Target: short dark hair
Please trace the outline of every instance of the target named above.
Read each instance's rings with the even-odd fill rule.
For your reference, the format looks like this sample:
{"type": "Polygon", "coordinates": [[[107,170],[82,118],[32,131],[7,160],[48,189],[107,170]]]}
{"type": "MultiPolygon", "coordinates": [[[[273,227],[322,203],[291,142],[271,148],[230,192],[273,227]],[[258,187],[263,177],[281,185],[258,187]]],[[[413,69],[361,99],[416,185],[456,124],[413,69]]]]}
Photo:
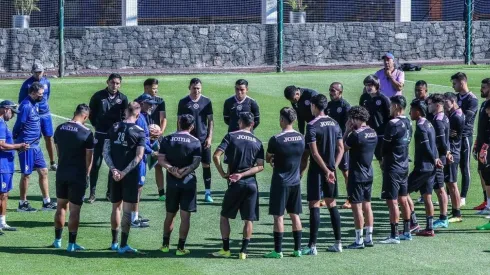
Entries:
{"type": "Polygon", "coordinates": [[[296,91],[300,88],[293,85],[289,85],[291,86],[287,86],[284,91],[284,97],[289,100],[291,100],[294,96],[296,92],[296,91]]]}
{"type": "Polygon", "coordinates": [[[248,87],[248,81],[244,79],[239,79],[235,82],[235,86],[239,86],[244,85],[247,87],[248,87]]]}
{"type": "Polygon", "coordinates": [[[33,92],[38,92],[39,90],[44,89],[44,85],[43,85],[39,82],[34,82],[34,84],[33,82],[29,88],[28,93],[28,94],[35,93],[33,92]]]}
{"type": "Polygon", "coordinates": [[[402,107],[402,109],[405,109],[407,105],[407,102],[405,97],[401,95],[397,95],[390,98],[390,102],[393,104],[396,104],[402,107]]]}
{"type": "Polygon", "coordinates": [[[448,100],[449,100],[454,103],[457,103],[458,99],[457,100],[457,95],[455,93],[451,92],[446,92],[444,95],[445,99],[448,100]]]}
{"type": "Polygon", "coordinates": [[[374,75],[369,75],[364,79],[363,84],[366,85],[370,84],[375,86],[378,91],[380,88],[380,82],[378,77],[374,75]]]}
{"type": "Polygon", "coordinates": [[[340,87],[340,91],[342,94],[343,90],[343,84],[340,82],[334,82],[329,85],[331,86],[337,85],[340,87]]]}
{"type": "Polygon", "coordinates": [[[117,78],[118,80],[119,78],[122,82],[122,77],[121,75],[116,73],[113,73],[109,75],[108,80],[109,81],[110,81],[117,78]]]}
{"type": "Polygon", "coordinates": [[[200,84],[202,84],[202,81],[198,78],[192,78],[190,81],[189,86],[200,84]]]}
{"type": "Polygon", "coordinates": [[[75,116],[80,115],[86,113],[90,113],[90,108],[87,104],[83,103],[81,104],[79,104],[76,108],[75,112],[74,113],[75,116]]]}
{"type": "Polygon", "coordinates": [[[465,73],[461,72],[457,72],[457,73],[451,76],[451,80],[466,81],[467,81],[467,77],[465,73]]]}
{"type": "Polygon", "coordinates": [[[254,115],[250,112],[241,112],[239,115],[239,121],[241,121],[246,127],[250,127],[254,121],[254,115]]]}
{"type": "Polygon", "coordinates": [[[283,107],[280,111],[280,116],[288,122],[288,124],[292,124],[297,118],[297,114],[296,112],[293,108],[289,107],[283,107]]]}
{"type": "Polygon", "coordinates": [[[134,101],[128,104],[127,110],[130,116],[133,116],[141,110],[141,107],[139,103],[134,101]]]}
{"type": "Polygon", "coordinates": [[[318,94],[314,96],[313,96],[310,101],[312,105],[313,104],[314,105],[321,111],[325,110],[327,107],[328,101],[326,96],[322,94],[318,94]]]}
{"type": "Polygon", "coordinates": [[[365,108],[361,106],[353,106],[348,112],[348,116],[350,119],[354,119],[366,122],[368,121],[370,116],[369,111],[365,108]]]}
{"type": "Polygon", "coordinates": [[[144,84],[144,87],[152,86],[153,85],[158,85],[159,83],[158,79],[154,78],[149,78],[145,80],[143,86],[144,84]]]}
{"type": "Polygon", "coordinates": [[[419,80],[415,83],[415,87],[419,86],[423,86],[428,87],[428,85],[426,81],[424,80],[419,80]]]}
{"type": "Polygon", "coordinates": [[[445,97],[441,94],[435,93],[437,94],[432,94],[430,98],[433,104],[439,104],[444,105],[444,101],[445,97]]]}
{"type": "Polygon", "coordinates": [[[184,115],[180,115],[178,119],[180,129],[183,130],[189,130],[194,123],[194,119],[195,120],[193,116],[189,114],[182,114],[184,115]]]}
{"type": "Polygon", "coordinates": [[[489,85],[490,83],[490,78],[486,78],[482,80],[481,83],[482,84],[489,85]]]}
{"type": "Polygon", "coordinates": [[[428,112],[427,104],[426,104],[424,100],[423,100],[415,99],[417,100],[413,100],[410,105],[413,108],[415,108],[420,111],[422,117],[426,117],[426,115],[428,112]]]}

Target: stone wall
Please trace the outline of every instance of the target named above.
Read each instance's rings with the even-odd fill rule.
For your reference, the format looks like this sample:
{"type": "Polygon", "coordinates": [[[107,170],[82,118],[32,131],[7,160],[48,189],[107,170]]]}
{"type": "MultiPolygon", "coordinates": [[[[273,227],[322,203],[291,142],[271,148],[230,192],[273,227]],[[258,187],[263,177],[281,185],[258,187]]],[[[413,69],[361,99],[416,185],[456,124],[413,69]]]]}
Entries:
{"type": "MultiPolygon", "coordinates": [[[[65,35],[66,67],[67,71],[87,69],[111,69],[134,68],[152,69],[171,68],[238,67],[254,67],[275,64],[277,32],[274,25],[251,24],[253,25],[193,25],[171,26],[107,27],[66,28],[65,35]]],[[[297,64],[320,65],[339,63],[360,63],[377,62],[384,51],[392,51],[399,60],[462,60],[464,56],[464,22],[449,22],[372,23],[286,24],[284,31],[284,64],[297,64]]],[[[0,71],[28,71],[33,61],[40,61],[48,68],[55,68],[58,63],[58,35],[57,28],[37,28],[35,29],[0,29],[0,71]]],[[[474,55],[476,59],[490,58],[490,21],[485,21],[475,22],[474,55]]]]}

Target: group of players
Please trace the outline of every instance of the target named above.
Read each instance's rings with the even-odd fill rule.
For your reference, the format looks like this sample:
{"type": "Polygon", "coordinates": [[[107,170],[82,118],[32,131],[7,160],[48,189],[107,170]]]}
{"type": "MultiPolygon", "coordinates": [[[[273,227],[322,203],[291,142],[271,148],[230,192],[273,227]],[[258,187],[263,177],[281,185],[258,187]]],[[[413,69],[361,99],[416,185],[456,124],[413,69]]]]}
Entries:
{"type": "MultiPolygon", "coordinates": [[[[344,86],[336,81],[329,86],[330,103],[326,96],[310,89],[288,86],[283,93],[293,106],[281,108],[279,115],[281,132],[269,139],[266,153],[261,141],[253,133],[260,122],[259,106],[255,100],[247,96],[248,82],[242,79],[235,82],[235,95],[225,100],[223,116],[229,130],[212,156],[211,149],[214,125],[211,100],[202,94],[202,83],[196,77],[189,82],[189,94],[178,103],[178,132],[164,136],[166,122],[165,101],[157,96],[159,80],[149,79],[144,82],[144,93],[131,103],[121,91],[122,76],[112,73],[107,80],[107,87],[93,95],[89,104],[78,105],[71,120],[58,126],[53,134],[48,102],[50,83],[43,75],[42,66],[33,65],[33,77],[25,82],[19,97],[20,105],[7,100],[0,103],[0,201],[0,230],[15,231],[6,222],[6,205],[14,171],[14,151],[18,152],[21,176],[19,211],[36,212],[26,198],[29,175],[37,169],[43,198],[43,210],[56,210],[54,247],[60,248],[66,212],[70,212],[68,224],[69,235],[68,252],[83,250],[76,242],[81,207],[84,201],[86,188],[90,186],[89,204],[94,202],[99,169],[103,159],[109,168],[107,195],[112,204],[111,226],[112,236],[111,249],[123,253],[137,252],[128,243],[130,227],[147,227],[149,221],[139,214],[138,204],[148,168],[154,169],[160,200],[165,201],[166,213],[161,252],[170,253],[170,237],[174,227],[174,218],[179,212],[181,220],[176,256],[184,256],[191,252],[184,247],[190,226],[190,214],[196,211],[197,181],[195,171],[202,163],[206,202],[211,202],[211,158],[221,176],[229,183],[222,204],[220,223],[223,246],[221,250],[211,254],[216,257],[231,257],[229,219],[235,219],[239,211],[244,224],[240,259],[246,259],[254,222],[259,219],[258,188],[255,175],[264,170],[264,160],[273,167],[270,189],[269,212],[274,218],[274,250],[266,254],[266,258],[282,258],[283,220],[285,211],[291,216],[294,241],[293,256],[316,255],[321,205],[329,209],[335,242],[327,251],[342,252],[341,219],[336,202],[338,194],[337,170],[342,170],[349,200],[342,206],[353,210],[356,240],[344,248],[359,249],[374,246],[373,235],[374,222],[371,201],[373,178],[372,159],[377,158],[382,171],[382,199],[386,200],[390,215],[391,234],[379,244],[399,244],[401,240],[412,240],[412,233],[421,236],[434,236],[434,228],[447,228],[450,222],[462,222],[460,207],[464,205],[469,183],[469,163],[472,150],[478,159],[485,199],[478,208],[480,214],[488,214],[486,190],[490,191],[490,167],[486,164],[490,123],[490,79],[483,79],[480,93],[485,100],[481,105],[476,142],[472,149],[473,126],[477,112],[478,98],[469,91],[465,73],[456,73],[451,78],[455,92],[428,95],[428,83],[419,80],[415,86],[415,99],[409,104],[401,92],[403,81],[390,78],[398,73],[393,70],[385,74],[384,82],[375,74],[364,78],[364,91],[357,106],[352,107],[342,96],[344,86]],[[47,168],[39,142],[42,135],[49,144],[53,139],[58,155],[58,165],[49,152],[51,169],[56,170],[56,203],[50,201],[48,187],[47,168]],[[302,212],[301,179],[306,169],[310,232],[308,246],[301,247],[302,225],[299,216],[302,212]],[[419,191],[425,204],[426,229],[420,230],[410,195],[419,191]],[[414,135],[414,169],[409,175],[409,145],[414,135]],[[433,189],[438,196],[440,215],[434,222],[433,189]],[[458,164],[463,173],[463,187],[460,195],[457,183],[458,164]],[[12,118],[18,114],[12,134],[5,123],[12,118]],[[452,216],[448,217],[448,192],[452,207],[452,216]],[[400,208],[404,228],[398,231],[400,208]],[[396,92],[389,99],[386,84],[396,92]],[[84,124],[88,119],[95,130],[95,134],[84,124]],[[410,119],[404,116],[406,107],[410,105],[410,119]],[[161,169],[166,169],[166,190],[161,169]],[[415,131],[412,136],[411,120],[415,121],[415,131]],[[296,120],[300,132],[292,129],[296,120]]],[[[385,67],[393,57],[385,55],[385,67]]],[[[490,222],[477,229],[490,229],[490,222]]]]}

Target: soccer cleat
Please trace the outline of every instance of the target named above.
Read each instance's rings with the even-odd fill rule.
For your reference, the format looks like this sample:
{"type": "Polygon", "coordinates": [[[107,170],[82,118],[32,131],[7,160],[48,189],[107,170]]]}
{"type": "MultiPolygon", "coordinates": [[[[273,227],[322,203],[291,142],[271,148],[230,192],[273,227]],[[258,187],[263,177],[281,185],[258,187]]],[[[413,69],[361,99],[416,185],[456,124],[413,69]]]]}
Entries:
{"type": "Polygon", "coordinates": [[[55,239],[52,245],[52,247],[57,248],[61,248],[61,245],[62,239],[55,239]]]}
{"type": "Polygon", "coordinates": [[[150,220],[147,218],[142,217],[144,216],[139,215],[138,218],[141,222],[148,223],[150,220]]]}
{"type": "Polygon", "coordinates": [[[164,195],[160,196],[159,196],[158,200],[161,201],[165,201],[166,200],[166,196],[164,195]]]}
{"type": "Polygon", "coordinates": [[[400,244],[400,238],[398,237],[392,238],[391,236],[381,241],[378,242],[381,244],[400,244]]]}
{"type": "Polygon", "coordinates": [[[52,211],[57,209],[57,203],[53,202],[49,202],[47,203],[43,203],[42,208],[41,210],[44,211],[52,211]]]}
{"type": "Polygon", "coordinates": [[[58,167],[58,165],[57,164],[53,162],[52,164],[51,162],[50,169],[52,171],[57,171],[58,167]]]}
{"type": "Polygon", "coordinates": [[[486,207],[484,209],[476,212],[477,215],[490,215],[490,208],[486,207]]]}
{"type": "Polygon", "coordinates": [[[330,252],[342,252],[343,248],[342,249],[342,244],[340,243],[335,243],[335,244],[327,248],[327,251],[330,252]]]}
{"type": "Polygon", "coordinates": [[[412,234],[410,233],[403,233],[405,234],[400,234],[399,236],[399,240],[402,241],[411,241],[412,239],[412,234]]]}
{"type": "Polygon", "coordinates": [[[438,220],[434,221],[433,226],[434,229],[441,228],[448,228],[449,224],[449,223],[448,219],[443,220],[437,219],[438,220]]]}
{"type": "Polygon", "coordinates": [[[290,255],[293,257],[300,257],[302,256],[302,252],[299,250],[294,250],[292,254],[290,255]]]}
{"type": "Polygon", "coordinates": [[[241,260],[245,260],[247,258],[247,254],[242,252],[240,252],[239,255],[238,259],[239,258],[241,260]]]}
{"type": "Polygon", "coordinates": [[[466,199],[465,198],[461,198],[460,203],[460,207],[462,207],[466,205],[466,199]]]}
{"type": "Polygon", "coordinates": [[[435,236],[434,231],[434,230],[425,229],[423,230],[422,230],[416,233],[416,236],[429,237],[433,237],[435,236]]]}
{"type": "Polygon", "coordinates": [[[229,258],[231,256],[231,252],[230,250],[226,251],[222,249],[221,250],[217,252],[213,252],[211,255],[214,257],[225,258],[229,258]]]}
{"type": "Polygon", "coordinates": [[[462,216],[456,217],[454,216],[448,219],[449,224],[450,223],[458,223],[463,221],[463,220],[462,216]]]}
{"type": "Polygon", "coordinates": [[[17,212],[37,212],[37,209],[33,208],[28,201],[26,201],[22,204],[19,203],[17,210],[17,212]]]}
{"type": "Polygon", "coordinates": [[[481,210],[485,209],[487,205],[486,201],[483,202],[479,205],[473,208],[473,210],[481,210]]]}
{"type": "Polygon", "coordinates": [[[410,233],[418,232],[420,230],[420,226],[417,224],[413,225],[411,225],[410,228],[410,233]]]}
{"type": "Polygon", "coordinates": [[[141,220],[138,219],[132,222],[131,223],[131,228],[145,228],[149,227],[149,224],[141,221],[141,220]]]}
{"type": "Polygon", "coordinates": [[[169,253],[170,251],[169,246],[167,245],[163,245],[160,249],[161,252],[165,253],[169,253]]]}
{"type": "Polygon", "coordinates": [[[110,249],[114,251],[118,250],[119,248],[119,244],[117,243],[112,243],[110,249]]]}
{"type": "Polygon", "coordinates": [[[186,249],[177,249],[175,255],[178,256],[183,256],[187,255],[191,253],[190,250],[186,249]]]}
{"type": "Polygon", "coordinates": [[[365,247],[364,243],[358,244],[358,243],[354,241],[354,242],[346,247],[348,249],[364,249],[365,247]]]}
{"type": "Polygon", "coordinates": [[[314,255],[314,256],[318,254],[316,247],[317,246],[308,247],[308,246],[304,248],[303,249],[301,252],[302,255],[314,255]]]}
{"type": "Polygon", "coordinates": [[[264,258],[270,258],[279,259],[283,258],[283,254],[282,252],[278,253],[275,251],[271,251],[273,252],[270,252],[264,255],[264,258]]]}
{"type": "Polygon", "coordinates": [[[17,228],[16,227],[12,227],[7,224],[3,224],[5,225],[0,225],[0,231],[17,231],[17,228]]]}
{"type": "Polygon", "coordinates": [[[74,252],[78,251],[85,250],[85,248],[75,243],[69,243],[67,249],[68,252],[74,252]]]}
{"type": "Polygon", "coordinates": [[[93,204],[96,200],[95,194],[91,194],[88,199],[87,201],[89,204],[93,204]]]}
{"type": "Polygon", "coordinates": [[[211,198],[211,194],[207,193],[206,195],[205,193],[205,199],[204,197],[205,202],[209,203],[213,203],[214,201],[212,197],[211,198]]]}
{"type": "Polygon", "coordinates": [[[137,251],[137,249],[132,248],[128,245],[124,246],[126,247],[119,247],[118,252],[119,254],[130,253],[136,253],[137,251]]]}
{"type": "Polygon", "coordinates": [[[483,225],[479,226],[476,227],[477,230],[490,230],[490,222],[487,223],[483,225]]]}
{"type": "Polygon", "coordinates": [[[419,197],[415,202],[417,204],[423,204],[424,202],[424,201],[423,197],[419,197]]]}
{"type": "Polygon", "coordinates": [[[369,241],[364,241],[364,246],[367,247],[374,247],[374,243],[371,239],[371,241],[367,242],[369,241]]]}

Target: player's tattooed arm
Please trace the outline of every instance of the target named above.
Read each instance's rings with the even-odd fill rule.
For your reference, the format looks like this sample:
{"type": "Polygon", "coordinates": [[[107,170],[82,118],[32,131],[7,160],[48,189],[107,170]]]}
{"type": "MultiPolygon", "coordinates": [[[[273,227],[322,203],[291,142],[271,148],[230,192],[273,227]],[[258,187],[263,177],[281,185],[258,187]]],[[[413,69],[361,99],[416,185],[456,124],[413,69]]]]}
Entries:
{"type": "Polygon", "coordinates": [[[201,162],[201,158],[200,156],[198,157],[195,156],[193,159],[193,160],[192,164],[179,170],[179,175],[180,173],[181,177],[184,177],[191,173],[196,169],[198,168],[201,162]]]}
{"type": "Polygon", "coordinates": [[[144,146],[137,146],[136,149],[136,155],[135,157],[130,163],[122,172],[122,176],[126,175],[139,165],[139,164],[142,160],[144,156],[144,152],[145,148],[144,146]]]}
{"type": "Polygon", "coordinates": [[[103,157],[107,165],[111,171],[115,169],[110,153],[111,147],[109,138],[104,141],[103,152],[103,157]]]}

